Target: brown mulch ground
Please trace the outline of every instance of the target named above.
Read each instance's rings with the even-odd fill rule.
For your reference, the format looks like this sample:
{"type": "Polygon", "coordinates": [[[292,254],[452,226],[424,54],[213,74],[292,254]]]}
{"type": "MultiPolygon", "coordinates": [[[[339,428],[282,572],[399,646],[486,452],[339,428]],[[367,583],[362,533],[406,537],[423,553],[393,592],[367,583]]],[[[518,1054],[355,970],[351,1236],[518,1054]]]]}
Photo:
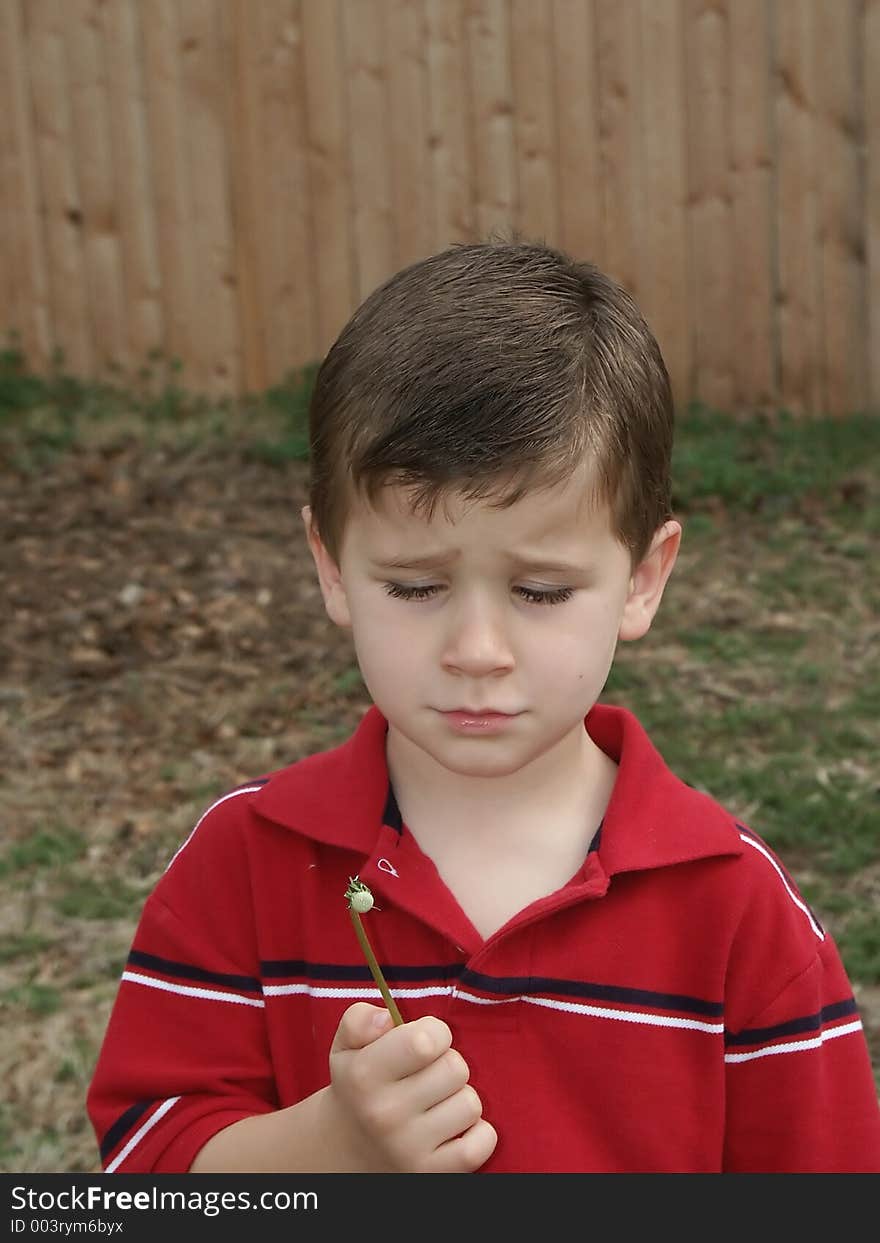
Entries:
{"type": "Polygon", "coordinates": [[[0,1121],[0,1169],[84,1171],[97,1168],[93,1138],[83,1113],[82,1095],[142,899],[202,810],[224,790],[347,735],[367,705],[346,636],[327,622],[298,515],[305,500],[305,467],[298,462],[281,469],[249,460],[233,446],[185,455],[131,444],[73,452],[31,478],[3,470],[0,491],[4,536],[0,550],[0,596],[4,600],[0,648],[0,800],[3,843],[18,844],[83,834],[87,842],[79,859],[21,867],[5,878],[0,937],[35,943],[30,952],[0,960],[0,1004],[4,1009],[0,1080],[7,1085],[0,1121]]]}

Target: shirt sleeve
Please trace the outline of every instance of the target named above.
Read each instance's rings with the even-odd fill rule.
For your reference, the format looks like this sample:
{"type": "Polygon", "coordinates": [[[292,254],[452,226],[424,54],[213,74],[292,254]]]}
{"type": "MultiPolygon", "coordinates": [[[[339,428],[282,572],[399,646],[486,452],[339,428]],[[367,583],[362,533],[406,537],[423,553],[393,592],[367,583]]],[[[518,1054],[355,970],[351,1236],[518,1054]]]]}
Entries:
{"type": "Polygon", "coordinates": [[[184,1173],[211,1135],[240,1119],[277,1108],[262,992],[246,851],[238,800],[228,796],[205,814],[146,902],[124,970],[88,1093],[87,1108],[97,1138],[104,1172],[184,1173]]]}
{"type": "Polygon", "coordinates": [[[771,869],[740,930],[729,965],[730,992],[725,1041],[726,1112],[724,1170],[730,1172],[785,1173],[847,1173],[880,1172],[880,1107],[869,1051],[851,984],[834,941],[814,916],[776,858],[764,850],[771,869]]]}

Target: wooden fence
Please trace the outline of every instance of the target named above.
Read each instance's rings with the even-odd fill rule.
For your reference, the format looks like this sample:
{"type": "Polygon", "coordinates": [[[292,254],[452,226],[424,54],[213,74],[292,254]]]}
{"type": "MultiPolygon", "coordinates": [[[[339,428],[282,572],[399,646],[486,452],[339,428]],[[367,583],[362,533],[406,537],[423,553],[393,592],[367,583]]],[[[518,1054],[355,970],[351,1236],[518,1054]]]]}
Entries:
{"type": "Polygon", "coordinates": [[[661,342],[680,402],[695,399],[720,407],[846,412],[880,408],[880,0],[0,0],[0,332],[14,330],[27,357],[41,370],[62,349],[67,369],[86,377],[134,373],[152,353],[181,359],[185,385],[212,394],[259,390],[324,353],[358,302],[394,270],[448,244],[514,228],[596,261],[635,293],[661,342]]]}

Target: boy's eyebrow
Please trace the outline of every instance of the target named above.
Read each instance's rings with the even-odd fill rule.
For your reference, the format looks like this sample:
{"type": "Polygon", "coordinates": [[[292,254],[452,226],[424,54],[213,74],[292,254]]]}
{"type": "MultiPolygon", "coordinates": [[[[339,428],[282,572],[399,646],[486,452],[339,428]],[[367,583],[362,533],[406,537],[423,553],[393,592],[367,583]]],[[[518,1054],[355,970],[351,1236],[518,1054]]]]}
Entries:
{"type": "Polygon", "coordinates": [[[549,559],[538,556],[516,556],[511,558],[519,568],[528,570],[557,572],[569,575],[575,575],[582,574],[585,569],[585,565],[563,560],[549,559]]]}
{"type": "MultiPolygon", "coordinates": [[[[436,568],[441,565],[457,560],[460,554],[456,551],[452,553],[443,553],[431,554],[420,557],[412,557],[402,556],[398,558],[374,560],[374,564],[383,569],[415,570],[436,568]]],[[[512,555],[508,559],[520,569],[536,571],[540,570],[573,575],[584,572],[584,566],[562,560],[546,559],[539,556],[528,556],[512,555]]]]}
{"type": "Polygon", "coordinates": [[[374,565],[384,569],[423,569],[435,567],[457,559],[460,553],[456,552],[451,554],[445,553],[428,554],[421,557],[409,557],[405,556],[389,559],[374,559],[374,565]]]}
{"type": "Polygon", "coordinates": [[[511,560],[519,569],[547,569],[553,573],[564,574],[583,574],[587,567],[584,562],[568,561],[563,557],[545,557],[539,552],[530,553],[525,552],[513,554],[511,560]]]}

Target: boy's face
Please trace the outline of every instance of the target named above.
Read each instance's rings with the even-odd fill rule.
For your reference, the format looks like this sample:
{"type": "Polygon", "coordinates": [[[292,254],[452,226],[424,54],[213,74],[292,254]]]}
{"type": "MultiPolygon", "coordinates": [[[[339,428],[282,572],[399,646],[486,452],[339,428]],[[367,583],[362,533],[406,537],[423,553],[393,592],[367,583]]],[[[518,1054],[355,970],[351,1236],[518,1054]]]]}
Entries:
{"type": "Polygon", "coordinates": [[[372,700],[404,742],[450,772],[481,777],[510,775],[554,748],[568,746],[605,685],[618,639],[639,639],[649,628],[676,556],[680,537],[680,524],[668,521],[657,533],[645,559],[637,567],[612,533],[607,508],[590,503],[584,477],[574,477],[564,486],[529,494],[506,510],[450,496],[429,521],[410,512],[405,488],[385,487],[375,509],[357,499],[350,509],[338,567],[331,559],[311,526],[308,507],[303,514],[329,617],[339,625],[351,628],[359,666],[372,700]]]}

